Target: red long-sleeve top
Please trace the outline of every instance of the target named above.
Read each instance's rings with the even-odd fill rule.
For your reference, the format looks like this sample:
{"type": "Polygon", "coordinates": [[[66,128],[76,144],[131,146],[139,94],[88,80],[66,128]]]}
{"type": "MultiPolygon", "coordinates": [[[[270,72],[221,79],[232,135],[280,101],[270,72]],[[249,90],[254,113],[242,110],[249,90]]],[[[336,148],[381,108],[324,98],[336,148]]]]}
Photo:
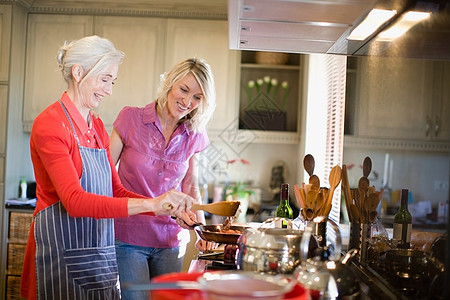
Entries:
{"type": "MultiPolygon", "coordinates": [[[[144,197],[126,190],[121,183],[111,157],[109,149],[109,136],[104,127],[102,120],[91,116],[91,126],[89,127],[67,94],[63,93],[61,100],[69,113],[81,146],[92,148],[101,148],[100,144],[107,150],[112,176],[113,197],[102,196],[84,191],[80,184],[80,179],[82,171],[82,162],[77,143],[71,126],[59,101],[55,102],[42,112],[34,121],[30,138],[30,151],[35,175],[37,204],[33,215],[60,200],[70,216],[75,217],[114,218],[128,216],[128,198],[144,198],[144,197]]],[[[34,236],[34,221],[31,226],[26,250],[21,280],[21,295],[29,299],[36,299],[36,283],[35,254],[36,246],[34,236]]]]}

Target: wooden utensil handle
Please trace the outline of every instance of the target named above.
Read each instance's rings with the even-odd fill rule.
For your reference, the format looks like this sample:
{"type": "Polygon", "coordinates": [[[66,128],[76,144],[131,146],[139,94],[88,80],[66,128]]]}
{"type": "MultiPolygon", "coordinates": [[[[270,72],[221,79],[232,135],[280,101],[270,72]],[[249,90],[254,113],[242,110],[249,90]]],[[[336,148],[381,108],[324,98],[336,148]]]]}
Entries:
{"type": "Polygon", "coordinates": [[[342,185],[344,194],[344,198],[346,205],[350,221],[352,222],[356,221],[350,208],[350,207],[352,203],[352,192],[351,194],[349,183],[347,169],[345,163],[342,167],[342,185]]]}
{"type": "Polygon", "coordinates": [[[173,209],[173,208],[172,204],[171,204],[167,202],[164,202],[166,203],[162,203],[164,204],[162,205],[165,210],[169,210],[173,209]]]}
{"type": "Polygon", "coordinates": [[[192,204],[192,205],[191,209],[194,210],[202,210],[202,205],[198,204],[194,204],[196,203],[192,204]]]}

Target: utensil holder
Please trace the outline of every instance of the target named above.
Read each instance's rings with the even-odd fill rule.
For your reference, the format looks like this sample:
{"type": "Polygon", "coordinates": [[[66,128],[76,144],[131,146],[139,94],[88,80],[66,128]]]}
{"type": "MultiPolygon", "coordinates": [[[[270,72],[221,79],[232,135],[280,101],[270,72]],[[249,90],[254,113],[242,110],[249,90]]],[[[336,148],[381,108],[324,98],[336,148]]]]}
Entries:
{"type": "Polygon", "coordinates": [[[360,263],[366,262],[367,258],[367,251],[369,243],[370,237],[371,239],[372,224],[368,223],[350,223],[350,230],[349,237],[348,250],[355,249],[359,251],[356,255],[360,263]]]}

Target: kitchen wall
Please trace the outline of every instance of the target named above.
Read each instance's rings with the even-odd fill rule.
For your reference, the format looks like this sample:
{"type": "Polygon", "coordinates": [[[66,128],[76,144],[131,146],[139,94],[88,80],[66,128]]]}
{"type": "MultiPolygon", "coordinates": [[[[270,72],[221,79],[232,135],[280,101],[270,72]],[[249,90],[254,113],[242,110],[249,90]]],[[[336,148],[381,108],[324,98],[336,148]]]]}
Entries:
{"type": "Polygon", "coordinates": [[[389,176],[388,187],[394,190],[407,189],[411,191],[414,204],[427,200],[435,208],[440,202],[449,202],[450,144],[450,124],[447,120],[450,106],[449,80],[450,66],[447,61],[380,57],[349,57],[348,61],[346,111],[346,134],[344,138],[344,149],[343,162],[349,166],[353,166],[349,173],[351,186],[356,187],[358,180],[362,175],[361,165],[365,157],[369,156],[373,163],[373,170],[369,179],[377,188],[381,188],[385,174],[389,176]],[[387,154],[392,165],[385,171],[385,161],[387,154]]]}
{"type": "MultiPolygon", "coordinates": [[[[450,163],[450,158],[448,154],[444,153],[392,150],[387,151],[371,149],[362,149],[348,148],[344,147],[344,155],[343,160],[346,165],[354,165],[349,172],[349,179],[351,187],[357,187],[357,183],[362,174],[362,170],[361,166],[364,159],[367,155],[371,158],[373,163],[372,172],[369,178],[371,183],[379,189],[382,185],[386,153],[389,153],[389,160],[393,162],[392,175],[392,180],[389,180],[390,188],[394,190],[407,189],[412,192],[413,201],[416,203],[422,201],[430,201],[433,205],[437,205],[441,201],[448,202],[449,199],[448,190],[450,163]]],[[[390,175],[389,169],[387,174],[390,175]]]]}
{"type": "Polygon", "coordinates": [[[215,172],[214,174],[208,173],[207,180],[211,199],[214,185],[222,185],[227,179],[231,182],[242,181],[249,181],[253,187],[257,187],[261,189],[261,197],[265,200],[273,199],[270,190],[271,170],[274,165],[281,162],[285,165],[286,173],[285,181],[292,186],[296,184],[298,168],[301,164],[302,158],[299,149],[299,145],[267,144],[252,143],[247,145],[244,151],[238,154],[233,151],[233,145],[229,145],[222,142],[216,142],[212,141],[211,147],[216,147],[222,150],[224,154],[223,164],[221,165],[226,173],[215,172]],[[240,159],[241,157],[249,162],[248,166],[238,161],[232,164],[227,165],[224,161],[229,160],[240,159]]]}

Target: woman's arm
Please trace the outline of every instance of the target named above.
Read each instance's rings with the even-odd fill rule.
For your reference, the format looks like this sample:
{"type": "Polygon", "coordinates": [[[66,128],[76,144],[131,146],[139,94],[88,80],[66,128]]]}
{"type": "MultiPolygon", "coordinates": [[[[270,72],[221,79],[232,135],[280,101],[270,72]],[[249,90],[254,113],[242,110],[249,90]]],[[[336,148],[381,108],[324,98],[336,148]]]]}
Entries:
{"type": "Polygon", "coordinates": [[[114,165],[118,165],[117,164],[120,158],[124,144],[123,143],[122,138],[114,126],[110,137],[110,151],[113,161],[114,165]]]}
{"type": "MultiPolygon", "coordinates": [[[[182,192],[183,192],[189,195],[199,203],[202,201],[198,183],[198,167],[196,161],[197,153],[190,158],[189,162],[189,166],[186,174],[182,182],[182,192]]],[[[198,211],[196,212],[198,222],[204,223],[205,219],[203,211],[198,211]]]]}

